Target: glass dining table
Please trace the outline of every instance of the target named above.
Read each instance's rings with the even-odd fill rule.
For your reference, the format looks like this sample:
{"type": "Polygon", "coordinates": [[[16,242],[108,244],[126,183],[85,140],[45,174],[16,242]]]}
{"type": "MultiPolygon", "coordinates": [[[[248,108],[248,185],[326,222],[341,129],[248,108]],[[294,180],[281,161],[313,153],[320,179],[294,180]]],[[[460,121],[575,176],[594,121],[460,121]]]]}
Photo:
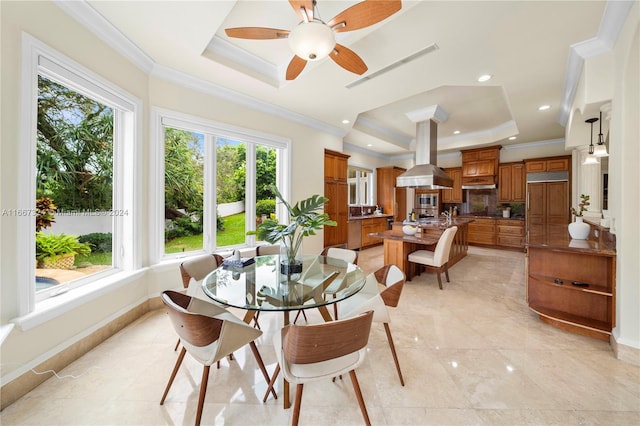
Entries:
{"type": "MultiPolygon", "coordinates": [[[[339,259],[318,255],[304,256],[302,273],[288,275],[281,272],[280,255],[266,255],[255,257],[244,264],[231,262],[222,265],[207,275],[202,284],[204,293],[213,300],[221,304],[247,311],[243,321],[250,323],[257,311],[282,312],[284,317],[284,325],[289,324],[289,313],[293,311],[317,308],[325,321],[333,321],[326,305],[339,302],[355,294],[363,288],[366,280],[365,274],[357,265],[345,262],[339,259]],[[328,287],[338,290],[329,297],[325,297],[324,290],[328,287]]],[[[284,407],[289,409],[290,403],[288,382],[284,381],[284,407]]]]}

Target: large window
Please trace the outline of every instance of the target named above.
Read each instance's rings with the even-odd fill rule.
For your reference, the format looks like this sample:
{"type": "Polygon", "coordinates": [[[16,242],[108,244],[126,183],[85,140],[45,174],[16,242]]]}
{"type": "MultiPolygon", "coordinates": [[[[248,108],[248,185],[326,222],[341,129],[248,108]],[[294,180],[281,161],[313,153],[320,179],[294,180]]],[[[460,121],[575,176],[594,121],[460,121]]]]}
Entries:
{"type": "Polygon", "coordinates": [[[135,189],[135,123],[139,102],[110,83],[31,37],[25,36],[23,45],[24,69],[22,128],[24,136],[21,175],[18,180],[21,187],[18,213],[25,213],[19,220],[19,231],[22,236],[18,249],[22,252],[20,274],[30,285],[21,290],[20,309],[22,315],[34,310],[37,301],[66,292],[76,287],[90,285],[98,280],[122,271],[132,270],[137,264],[137,254],[134,248],[133,196],[135,189]]]}
{"type": "Polygon", "coordinates": [[[372,191],[373,175],[373,171],[369,169],[353,166],[349,166],[347,171],[349,190],[349,205],[369,205],[373,204],[373,195],[372,191]]]}
{"type": "Polygon", "coordinates": [[[164,176],[164,197],[159,197],[158,206],[164,213],[163,221],[159,221],[157,232],[163,236],[163,248],[159,254],[160,258],[181,256],[185,253],[211,252],[256,244],[255,236],[247,236],[247,231],[255,229],[257,224],[269,217],[283,217],[277,206],[271,188],[274,184],[282,191],[288,192],[288,163],[289,141],[173,112],[157,109],[153,115],[158,138],[164,147],[161,166],[164,176]]]}

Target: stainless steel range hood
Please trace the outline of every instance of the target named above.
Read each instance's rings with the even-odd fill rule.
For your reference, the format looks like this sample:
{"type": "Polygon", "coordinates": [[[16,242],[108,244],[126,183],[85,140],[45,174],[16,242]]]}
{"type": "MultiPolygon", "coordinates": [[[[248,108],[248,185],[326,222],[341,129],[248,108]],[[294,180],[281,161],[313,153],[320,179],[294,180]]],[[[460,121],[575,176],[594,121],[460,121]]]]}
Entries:
{"type": "Polygon", "coordinates": [[[453,187],[453,180],[441,168],[437,166],[437,123],[430,119],[416,123],[416,165],[404,173],[397,177],[396,183],[397,187],[406,187],[424,189],[436,189],[449,188],[453,187]]]}

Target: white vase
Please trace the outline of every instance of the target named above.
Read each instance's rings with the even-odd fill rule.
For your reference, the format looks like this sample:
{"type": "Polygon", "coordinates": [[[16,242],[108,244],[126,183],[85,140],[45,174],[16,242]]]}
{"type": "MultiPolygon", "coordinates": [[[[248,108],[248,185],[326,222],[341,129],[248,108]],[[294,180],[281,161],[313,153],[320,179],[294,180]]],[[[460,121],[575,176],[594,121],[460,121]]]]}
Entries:
{"type": "Polygon", "coordinates": [[[570,223],[568,226],[568,230],[570,235],[572,239],[581,240],[587,240],[590,232],[590,225],[583,222],[583,217],[577,216],[575,222],[570,223]]]}

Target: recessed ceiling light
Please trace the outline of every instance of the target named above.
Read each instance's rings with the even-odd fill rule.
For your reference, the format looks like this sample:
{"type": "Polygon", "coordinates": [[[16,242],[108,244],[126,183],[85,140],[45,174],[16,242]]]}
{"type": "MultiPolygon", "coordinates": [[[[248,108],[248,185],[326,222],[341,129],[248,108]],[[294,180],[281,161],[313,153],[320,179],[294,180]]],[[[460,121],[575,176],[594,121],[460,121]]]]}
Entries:
{"type": "Polygon", "coordinates": [[[482,75],[476,80],[479,82],[485,82],[491,79],[492,77],[491,75],[487,74],[483,75],[482,75]]]}
{"type": "Polygon", "coordinates": [[[367,144],[368,147],[372,147],[374,145],[370,144],[367,144]]]}
{"type": "Polygon", "coordinates": [[[342,122],[344,124],[348,124],[351,122],[347,119],[343,119],[342,122]]]}
{"type": "Polygon", "coordinates": [[[509,137],[508,140],[514,140],[518,138],[515,136],[511,136],[513,137],[509,137]]]}
{"type": "Polygon", "coordinates": [[[549,105],[542,105],[538,107],[538,110],[541,111],[547,110],[551,108],[551,106],[549,105]]]}
{"type": "Polygon", "coordinates": [[[453,133],[453,134],[457,134],[455,135],[460,134],[460,131],[459,130],[455,130],[453,133]]]}

